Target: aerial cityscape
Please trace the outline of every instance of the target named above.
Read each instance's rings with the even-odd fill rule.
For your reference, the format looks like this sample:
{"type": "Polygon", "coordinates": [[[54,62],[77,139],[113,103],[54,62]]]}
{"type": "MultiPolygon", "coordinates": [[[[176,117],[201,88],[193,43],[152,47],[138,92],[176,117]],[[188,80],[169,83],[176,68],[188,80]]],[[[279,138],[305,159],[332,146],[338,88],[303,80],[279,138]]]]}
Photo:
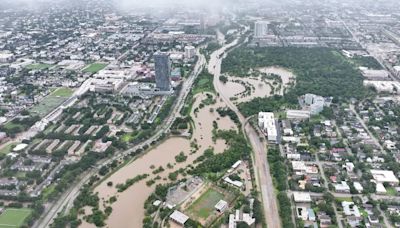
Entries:
{"type": "Polygon", "coordinates": [[[400,227],[400,3],[395,0],[154,0],[0,0],[0,228],[96,228],[157,228],[161,227],[266,228],[383,228],[400,227]]]}

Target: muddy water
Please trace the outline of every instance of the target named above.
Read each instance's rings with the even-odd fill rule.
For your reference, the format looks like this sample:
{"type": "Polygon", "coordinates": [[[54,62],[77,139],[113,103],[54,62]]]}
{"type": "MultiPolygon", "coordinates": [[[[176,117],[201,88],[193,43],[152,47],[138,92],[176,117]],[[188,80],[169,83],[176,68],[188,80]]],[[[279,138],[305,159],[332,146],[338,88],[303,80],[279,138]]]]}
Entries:
{"type": "MultiPolygon", "coordinates": [[[[110,227],[119,227],[123,228],[134,227],[141,227],[144,216],[144,203],[150,194],[154,191],[155,185],[148,187],[145,182],[150,179],[150,177],[133,185],[122,193],[117,193],[116,187],[108,187],[107,182],[112,181],[115,185],[119,183],[124,183],[128,178],[132,178],[137,175],[146,173],[151,174],[152,170],[149,166],[153,165],[156,167],[163,166],[166,170],[159,174],[162,178],[166,177],[172,170],[168,170],[166,167],[168,163],[175,164],[175,155],[178,155],[183,150],[187,155],[190,150],[190,141],[183,138],[170,138],[157,147],[118,171],[96,188],[95,191],[99,193],[99,198],[107,200],[113,195],[117,195],[117,201],[112,204],[113,212],[109,217],[106,223],[110,227]]],[[[184,167],[185,165],[181,163],[174,166],[174,169],[184,167]]],[[[189,156],[187,162],[192,162],[189,156]]],[[[151,178],[155,176],[152,174],[151,178]]]]}
{"type": "Polygon", "coordinates": [[[234,97],[237,98],[237,103],[249,101],[257,97],[263,97],[270,96],[271,92],[271,86],[266,83],[259,78],[245,78],[228,76],[229,81],[226,83],[218,82],[222,92],[223,92],[225,97],[232,98],[234,97]],[[237,80],[244,82],[249,87],[251,87],[251,94],[248,96],[241,96],[243,95],[239,94],[245,91],[245,87],[242,83],[236,82],[237,80]]]}
{"type": "MultiPolygon", "coordinates": [[[[248,78],[228,76],[229,81],[225,84],[219,81],[217,82],[224,96],[230,98],[236,97],[237,99],[234,103],[239,103],[249,101],[257,97],[263,97],[272,96],[271,92],[272,90],[271,86],[272,82],[267,83],[259,78],[252,77],[248,78]],[[242,97],[241,93],[245,91],[245,86],[238,82],[233,82],[238,80],[244,82],[248,86],[252,87],[251,91],[251,95],[242,97]]],[[[282,95],[284,91],[295,78],[293,73],[283,68],[277,67],[266,67],[257,69],[261,72],[272,74],[270,73],[276,74],[280,76],[282,80],[282,85],[280,91],[277,92],[277,94],[282,95]]]]}
{"type": "MultiPolygon", "coordinates": [[[[163,166],[165,171],[158,174],[162,179],[167,177],[169,173],[178,169],[183,168],[190,164],[209,147],[213,147],[216,153],[222,153],[226,147],[224,140],[218,140],[214,143],[212,140],[213,121],[216,120],[220,129],[236,129],[235,125],[228,117],[220,118],[216,111],[210,113],[210,108],[215,109],[224,105],[219,100],[217,103],[200,109],[195,116],[192,110],[192,116],[194,121],[195,127],[192,140],[196,139],[197,143],[200,147],[199,151],[193,154],[189,155],[191,148],[189,139],[174,137],[168,139],[158,146],[134,161],[119,170],[98,186],[94,191],[99,193],[100,200],[107,200],[112,196],[117,195],[117,201],[112,204],[113,211],[106,222],[108,227],[119,227],[123,228],[134,227],[141,227],[144,216],[144,202],[154,190],[156,184],[168,182],[165,180],[157,180],[153,186],[147,186],[145,182],[155,177],[152,173],[151,164],[156,167],[163,166]],[[139,174],[145,173],[150,174],[150,177],[133,185],[122,193],[118,193],[115,187],[108,187],[107,182],[112,181],[114,186],[119,183],[124,183],[128,178],[132,178],[139,174]],[[188,157],[185,162],[175,164],[175,158],[182,150],[188,157]],[[174,169],[169,169],[166,167],[168,163],[174,164],[174,169]]],[[[196,96],[196,100],[193,108],[198,107],[202,100],[206,98],[206,94],[200,94],[196,96]]],[[[91,224],[84,223],[80,226],[86,228],[93,227],[91,224]]],[[[100,205],[104,204],[100,201],[100,205]]]]}
{"type": "Polygon", "coordinates": [[[284,89],[288,87],[290,83],[291,82],[295,80],[295,75],[290,71],[284,68],[280,67],[267,67],[263,68],[259,68],[258,70],[261,72],[269,74],[276,74],[280,76],[281,77],[283,86],[282,87],[280,93],[280,95],[283,95],[284,89]]]}

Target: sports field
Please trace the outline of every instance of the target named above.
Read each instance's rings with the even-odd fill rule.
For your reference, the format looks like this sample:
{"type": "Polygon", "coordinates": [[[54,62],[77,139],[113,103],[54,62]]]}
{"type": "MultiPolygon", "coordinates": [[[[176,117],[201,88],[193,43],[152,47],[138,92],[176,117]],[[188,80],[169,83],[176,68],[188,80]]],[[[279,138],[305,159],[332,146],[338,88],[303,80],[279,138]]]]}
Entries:
{"type": "Polygon", "coordinates": [[[93,74],[98,72],[99,71],[103,69],[108,65],[104,63],[94,63],[92,64],[91,64],[83,69],[84,72],[93,73],[93,74]]]}
{"type": "Polygon", "coordinates": [[[41,70],[49,68],[53,66],[54,65],[41,63],[37,63],[35,64],[31,64],[26,67],[27,69],[32,70],[41,70]]]}
{"type": "Polygon", "coordinates": [[[40,115],[38,116],[43,117],[60,105],[68,98],[73,94],[73,90],[72,90],[68,88],[59,88],[47,96],[38,104],[33,107],[30,111],[35,114],[40,115]]]}
{"type": "Polygon", "coordinates": [[[10,208],[4,211],[0,216],[0,228],[4,228],[21,227],[30,215],[32,211],[30,209],[22,208],[24,209],[10,208]]]}
{"type": "Polygon", "coordinates": [[[210,188],[197,199],[188,209],[190,213],[200,218],[206,219],[215,211],[214,207],[220,200],[225,198],[223,194],[211,188],[210,188]]]}

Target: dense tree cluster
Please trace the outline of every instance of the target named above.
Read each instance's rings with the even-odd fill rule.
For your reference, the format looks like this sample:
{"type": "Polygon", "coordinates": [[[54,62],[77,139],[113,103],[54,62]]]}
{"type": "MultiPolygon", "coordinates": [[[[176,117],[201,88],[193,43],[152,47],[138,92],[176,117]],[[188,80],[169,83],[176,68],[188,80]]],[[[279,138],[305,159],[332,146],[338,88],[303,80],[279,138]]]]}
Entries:
{"type": "Polygon", "coordinates": [[[228,145],[228,149],[227,149],[222,153],[217,154],[213,154],[210,156],[206,157],[204,161],[197,166],[192,170],[189,171],[190,174],[195,175],[203,175],[209,173],[217,173],[229,168],[237,161],[243,159],[248,159],[249,154],[251,149],[248,145],[246,140],[243,135],[233,130],[225,131],[227,130],[219,130],[217,133],[217,137],[225,140],[228,145]]]}
{"type": "Polygon", "coordinates": [[[296,97],[307,93],[312,93],[324,96],[330,96],[347,98],[354,97],[363,97],[366,93],[362,83],[362,77],[358,69],[333,49],[325,48],[308,48],[286,47],[277,47],[255,48],[241,47],[232,51],[222,63],[222,72],[241,77],[247,76],[253,70],[260,67],[279,66],[287,68],[293,71],[296,76],[296,86],[290,90],[291,95],[296,97]]]}
{"type": "Polygon", "coordinates": [[[279,151],[275,148],[270,148],[267,155],[268,157],[268,161],[270,165],[270,168],[274,181],[276,187],[279,191],[283,191],[287,190],[288,185],[287,182],[287,175],[288,177],[286,165],[284,162],[284,157],[280,156],[279,151]]]}

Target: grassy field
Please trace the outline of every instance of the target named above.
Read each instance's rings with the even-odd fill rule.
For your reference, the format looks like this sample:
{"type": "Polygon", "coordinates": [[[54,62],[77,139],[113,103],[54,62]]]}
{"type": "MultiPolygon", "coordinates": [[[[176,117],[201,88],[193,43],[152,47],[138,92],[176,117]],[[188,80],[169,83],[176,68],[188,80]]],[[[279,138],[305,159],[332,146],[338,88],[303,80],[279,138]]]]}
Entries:
{"type": "Polygon", "coordinates": [[[30,70],[41,70],[49,68],[53,66],[54,65],[41,63],[35,63],[37,64],[32,64],[27,66],[26,68],[30,70]]]}
{"type": "Polygon", "coordinates": [[[11,121],[7,123],[4,125],[4,128],[8,130],[12,128],[24,128],[24,126],[20,124],[16,123],[14,123],[11,121]]]}
{"type": "Polygon", "coordinates": [[[0,150],[0,154],[9,154],[7,153],[11,152],[13,146],[17,145],[17,143],[8,143],[7,145],[3,146],[0,150]]]}
{"type": "Polygon", "coordinates": [[[336,197],[336,201],[337,200],[341,202],[345,201],[349,202],[353,202],[352,198],[350,197],[336,197]]]}
{"type": "Polygon", "coordinates": [[[72,96],[73,92],[74,92],[73,90],[69,88],[62,87],[57,89],[52,93],[51,92],[51,96],[65,97],[69,97],[72,96]]]}
{"type": "Polygon", "coordinates": [[[188,209],[191,213],[200,218],[206,219],[215,211],[214,207],[218,202],[219,200],[224,199],[225,195],[221,193],[211,188],[210,188],[197,199],[188,209]]]}
{"type": "Polygon", "coordinates": [[[40,116],[41,117],[43,117],[60,105],[68,98],[73,94],[73,90],[72,90],[68,88],[58,88],[49,95],[47,96],[38,104],[31,108],[31,112],[40,116]]]}
{"type": "Polygon", "coordinates": [[[55,97],[50,95],[46,97],[41,101],[41,102],[33,107],[32,108],[30,111],[35,114],[40,115],[38,116],[43,117],[54,109],[65,101],[65,98],[61,97],[55,97]]]}
{"type": "Polygon", "coordinates": [[[48,198],[55,190],[55,184],[52,184],[50,185],[43,190],[42,195],[42,199],[48,199],[48,198]]]}
{"type": "Polygon", "coordinates": [[[25,220],[28,218],[32,211],[29,209],[24,209],[8,208],[10,209],[6,209],[0,216],[0,228],[20,227],[24,224],[25,220]]]}
{"type": "Polygon", "coordinates": [[[105,68],[108,64],[100,63],[94,63],[92,64],[91,64],[83,69],[83,72],[94,73],[92,74],[96,73],[101,70],[105,68]]]}
{"type": "Polygon", "coordinates": [[[202,71],[204,72],[200,73],[198,77],[197,77],[192,90],[192,93],[195,94],[203,92],[215,92],[213,84],[213,75],[205,71],[202,71]]]}
{"type": "Polygon", "coordinates": [[[397,196],[397,190],[393,187],[388,187],[387,189],[386,187],[387,193],[387,195],[392,196],[397,196]]]}

